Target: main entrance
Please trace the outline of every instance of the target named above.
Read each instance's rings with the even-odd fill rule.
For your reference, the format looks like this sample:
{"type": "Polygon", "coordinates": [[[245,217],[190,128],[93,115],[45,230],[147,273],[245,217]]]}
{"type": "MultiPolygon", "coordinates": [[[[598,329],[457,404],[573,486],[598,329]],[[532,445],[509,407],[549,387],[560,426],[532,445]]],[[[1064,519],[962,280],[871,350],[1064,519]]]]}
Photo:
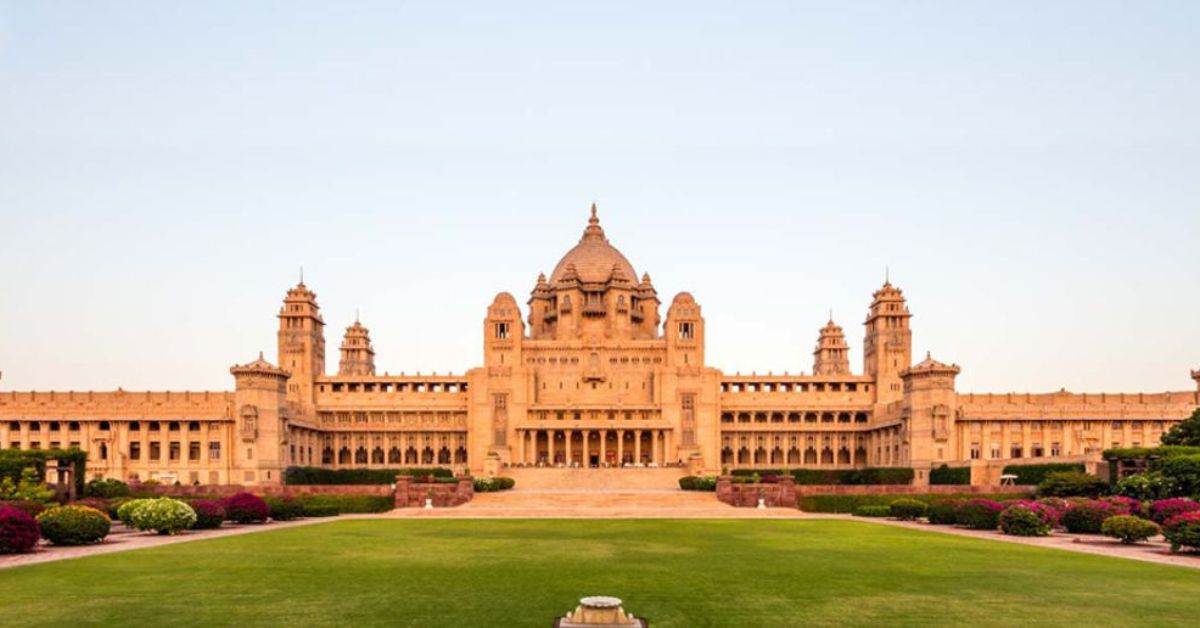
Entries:
{"type": "Polygon", "coordinates": [[[513,464],[522,466],[607,468],[632,466],[655,467],[671,465],[677,462],[671,455],[674,446],[671,429],[661,428],[633,429],[583,428],[518,429],[518,445],[515,449],[513,464]]]}

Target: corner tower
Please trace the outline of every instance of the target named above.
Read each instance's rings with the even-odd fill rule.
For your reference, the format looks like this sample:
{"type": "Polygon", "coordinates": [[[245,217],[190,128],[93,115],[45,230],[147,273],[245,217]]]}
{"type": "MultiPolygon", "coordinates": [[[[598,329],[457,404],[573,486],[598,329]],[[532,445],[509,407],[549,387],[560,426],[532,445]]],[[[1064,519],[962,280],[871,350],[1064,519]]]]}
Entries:
{"type": "Polygon", "coordinates": [[[874,295],[865,324],[866,331],[864,341],[864,374],[875,379],[877,403],[899,402],[903,395],[900,373],[912,364],[912,337],[909,322],[911,315],[901,290],[893,286],[888,280],[874,295]]]}
{"type": "Polygon", "coordinates": [[[290,373],[286,388],[287,401],[309,406],[313,404],[313,385],[316,378],[325,375],[325,356],[324,325],[316,299],[316,294],[308,289],[302,279],[299,284],[288,291],[278,316],[279,321],[278,340],[278,360],[280,367],[290,373]]]}

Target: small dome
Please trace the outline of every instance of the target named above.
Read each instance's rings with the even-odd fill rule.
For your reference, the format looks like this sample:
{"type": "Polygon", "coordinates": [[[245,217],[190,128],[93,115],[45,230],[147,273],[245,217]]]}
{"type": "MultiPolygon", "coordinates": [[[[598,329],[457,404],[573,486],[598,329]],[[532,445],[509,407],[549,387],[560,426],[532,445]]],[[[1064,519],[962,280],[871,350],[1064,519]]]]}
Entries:
{"type": "Polygon", "coordinates": [[[587,283],[606,283],[617,269],[627,279],[636,278],[637,274],[632,265],[622,253],[610,244],[599,224],[595,204],[593,204],[588,226],[578,244],[566,253],[554,268],[549,281],[552,286],[561,281],[567,274],[568,266],[573,265],[580,281],[587,283]]]}

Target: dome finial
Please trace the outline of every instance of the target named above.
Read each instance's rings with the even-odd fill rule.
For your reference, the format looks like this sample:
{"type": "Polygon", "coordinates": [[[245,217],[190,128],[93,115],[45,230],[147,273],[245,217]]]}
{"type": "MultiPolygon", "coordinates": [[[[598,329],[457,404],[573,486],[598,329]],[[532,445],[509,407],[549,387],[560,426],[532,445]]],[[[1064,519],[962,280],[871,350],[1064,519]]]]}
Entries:
{"type": "Polygon", "coordinates": [[[597,207],[595,202],[591,203],[590,213],[589,224],[598,224],[599,222],[597,214],[597,207]]]}

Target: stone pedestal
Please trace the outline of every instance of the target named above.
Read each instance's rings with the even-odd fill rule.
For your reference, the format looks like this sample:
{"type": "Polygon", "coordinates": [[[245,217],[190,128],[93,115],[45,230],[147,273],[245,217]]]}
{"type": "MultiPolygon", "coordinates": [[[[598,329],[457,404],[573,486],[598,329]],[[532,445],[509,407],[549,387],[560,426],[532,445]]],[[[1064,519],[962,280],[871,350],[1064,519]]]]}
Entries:
{"type": "Polygon", "coordinates": [[[621,600],[617,598],[604,596],[589,596],[581,599],[576,609],[565,616],[555,621],[554,626],[558,628],[647,628],[647,622],[627,614],[621,606],[621,600]]]}

